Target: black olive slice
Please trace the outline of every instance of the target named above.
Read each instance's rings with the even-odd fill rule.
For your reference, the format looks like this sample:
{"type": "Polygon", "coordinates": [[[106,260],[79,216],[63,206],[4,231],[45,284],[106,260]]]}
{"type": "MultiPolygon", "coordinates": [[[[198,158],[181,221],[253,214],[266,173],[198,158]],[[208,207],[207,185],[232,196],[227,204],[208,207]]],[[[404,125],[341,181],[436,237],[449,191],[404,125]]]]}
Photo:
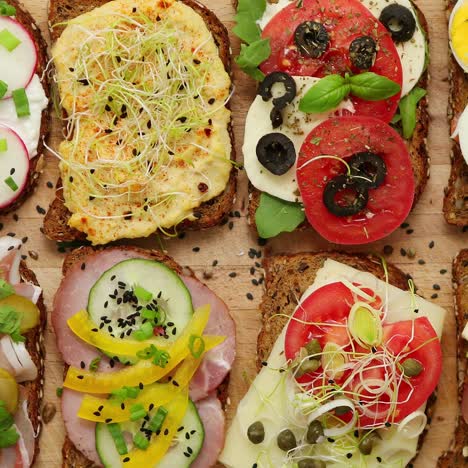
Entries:
{"type": "Polygon", "coordinates": [[[357,38],[352,41],[349,47],[349,52],[351,61],[353,65],[357,68],[362,70],[366,70],[370,69],[373,65],[375,61],[377,52],[377,45],[375,41],[372,37],[368,36],[362,36],[357,38]]]}
{"type": "Polygon", "coordinates": [[[366,186],[356,183],[355,179],[346,175],[339,175],[328,182],[323,193],[323,201],[328,211],[336,216],[342,217],[357,214],[365,208],[368,202],[368,189],[366,186]],[[345,190],[351,190],[355,193],[353,197],[349,197],[349,202],[346,204],[336,202],[336,195],[345,190]]]}
{"type": "Polygon", "coordinates": [[[283,116],[281,110],[275,107],[274,106],[272,110],[270,113],[270,119],[272,124],[272,128],[275,129],[279,127],[283,124],[283,116]]]}
{"type": "Polygon", "coordinates": [[[262,97],[263,101],[269,101],[273,97],[272,92],[273,85],[277,83],[283,84],[285,92],[282,96],[273,98],[273,105],[275,108],[282,109],[292,102],[296,96],[297,89],[295,80],[288,74],[283,72],[273,72],[266,76],[259,86],[258,94],[262,97]]]}
{"type": "Polygon", "coordinates": [[[294,39],[299,51],[302,55],[314,58],[319,58],[325,51],[329,43],[329,35],[323,24],[313,21],[307,21],[300,24],[295,31],[294,39]]]}
{"type": "Polygon", "coordinates": [[[377,188],[384,182],[387,172],[387,168],[383,159],[375,153],[367,152],[359,152],[352,156],[348,162],[351,169],[352,177],[354,177],[357,184],[363,185],[369,188],[377,188]]]}
{"type": "Polygon", "coordinates": [[[269,171],[275,175],[283,175],[296,163],[296,153],[294,145],[290,139],[286,135],[279,133],[271,133],[263,136],[259,141],[256,148],[257,157],[260,163],[269,171]]]}
{"type": "Polygon", "coordinates": [[[416,29],[416,21],[412,12],[407,8],[398,4],[391,4],[384,8],[381,13],[379,20],[391,34],[392,38],[395,42],[405,42],[410,40],[413,36],[416,29]]]}

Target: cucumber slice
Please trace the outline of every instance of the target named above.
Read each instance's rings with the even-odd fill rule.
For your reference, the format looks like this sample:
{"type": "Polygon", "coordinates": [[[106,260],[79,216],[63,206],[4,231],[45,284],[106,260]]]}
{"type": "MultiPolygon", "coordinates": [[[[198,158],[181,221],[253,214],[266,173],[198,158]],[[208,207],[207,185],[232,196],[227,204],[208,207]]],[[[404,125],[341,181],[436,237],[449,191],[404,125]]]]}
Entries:
{"type": "MultiPolygon", "coordinates": [[[[160,468],[189,468],[198,455],[203,445],[205,434],[204,427],[194,403],[190,400],[187,410],[176,437],[171,447],[162,460],[153,466],[160,468]]],[[[96,423],[96,448],[101,461],[106,468],[116,468],[124,466],[118,453],[111,435],[105,423],[96,423]]],[[[126,422],[121,424],[121,428],[125,435],[126,433],[131,434],[131,437],[126,437],[126,441],[133,440],[133,435],[141,428],[141,423],[126,422]]],[[[127,447],[129,451],[132,449],[132,444],[127,442],[127,447]]],[[[151,461],[149,460],[146,466],[151,467],[151,461]]]]}
{"type": "MultiPolygon", "coordinates": [[[[156,346],[176,340],[193,316],[193,308],[190,292],[178,275],[164,264],[156,261],[143,259],[131,259],[120,262],[104,273],[90,290],[87,308],[90,318],[104,330],[123,340],[133,338],[133,333],[140,328],[144,320],[140,315],[141,311],[148,307],[159,311],[161,318],[161,331],[164,335],[151,338],[152,343],[156,346]],[[136,297],[132,289],[137,286],[151,293],[152,298],[148,301],[136,297]]],[[[117,358],[122,362],[128,362],[132,363],[136,360],[123,356],[117,356],[105,353],[111,357],[117,358]]]]}

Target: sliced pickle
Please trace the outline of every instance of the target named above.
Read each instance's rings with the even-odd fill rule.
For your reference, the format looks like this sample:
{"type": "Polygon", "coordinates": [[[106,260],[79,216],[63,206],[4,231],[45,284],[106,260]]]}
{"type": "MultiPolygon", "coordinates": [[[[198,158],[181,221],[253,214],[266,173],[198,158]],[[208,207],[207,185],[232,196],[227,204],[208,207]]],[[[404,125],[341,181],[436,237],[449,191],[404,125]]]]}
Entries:
{"type": "Polygon", "coordinates": [[[19,393],[18,385],[14,377],[10,373],[5,370],[0,368],[0,400],[5,402],[5,405],[7,409],[11,414],[15,413],[18,405],[18,401],[19,393]]]}
{"type": "Polygon", "coordinates": [[[21,319],[20,332],[23,333],[28,331],[35,327],[39,324],[40,318],[40,312],[37,306],[32,302],[28,299],[22,296],[13,294],[0,300],[0,307],[4,306],[8,306],[12,308],[21,315],[21,319]]]}

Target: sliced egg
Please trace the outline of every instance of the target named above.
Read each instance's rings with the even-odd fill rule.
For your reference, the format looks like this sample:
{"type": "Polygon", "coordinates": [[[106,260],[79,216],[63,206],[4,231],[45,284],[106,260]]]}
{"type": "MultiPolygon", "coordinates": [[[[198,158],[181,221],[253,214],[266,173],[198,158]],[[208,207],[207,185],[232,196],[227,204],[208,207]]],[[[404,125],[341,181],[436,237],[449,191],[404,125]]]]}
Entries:
{"type": "Polygon", "coordinates": [[[263,166],[258,160],[256,150],[259,140],[265,135],[276,132],[286,135],[293,142],[296,152],[296,158],[306,137],[313,129],[340,109],[354,110],[352,103],[348,101],[343,101],[338,108],[326,113],[316,114],[305,114],[299,110],[299,103],[303,95],[320,79],[312,77],[294,77],[297,87],[297,94],[293,102],[283,110],[283,124],[274,130],[270,118],[270,114],[273,108],[272,100],[265,102],[259,94],[251,105],[246,119],[243,151],[245,168],[250,182],[259,190],[284,200],[296,202],[301,200],[296,177],[296,165],[283,175],[274,175],[263,166]]]}
{"type": "Polygon", "coordinates": [[[452,135],[452,139],[458,138],[461,150],[462,153],[467,164],[468,164],[468,105],[460,116],[455,131],[452,135]]]}
{"type": "Polygon", "coordinates": [[[458,0],[458,1],[452,11],[449,22],[449,36],[451,49],[455,58],[464,71],[468,73],[468,0],[458,0]]]}

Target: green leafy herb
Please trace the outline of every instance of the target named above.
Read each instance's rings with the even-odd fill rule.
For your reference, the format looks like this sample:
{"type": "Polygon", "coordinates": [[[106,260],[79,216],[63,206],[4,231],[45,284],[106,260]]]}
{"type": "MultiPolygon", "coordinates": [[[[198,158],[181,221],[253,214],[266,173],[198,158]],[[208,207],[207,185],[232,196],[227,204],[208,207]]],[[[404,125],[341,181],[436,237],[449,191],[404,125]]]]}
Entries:
{"type": "Polygon", "coordinates": [[[365,72],[357,75],[351,76],[347,74],[343,77],[337,74],[329,75],[321,79],[318,83],[311,87],[300,101],[299,108],[302,112],[311,113],[320,113],[328,111],[335,108],[350,94],[365,100],[376,101],[386,99],[398,93],[402,89],[399,85],[385,77],[371,72],[365,72]]]}
{"type": "Polygon", "coordinates": [[[417,106],[419,102],[426,94],[426,90],[418,87],[415,87],[409,94],[402,98],[399,104],[399,109],[401,117],[401,122],[403,133],[403,137],[408,140],[412,135],[416,126],[416,114],[417,106]]]}
{"type": "Polygon", "coordinates": [[[238,57],[235,58],[236,62],[243,71],[250,76],[259,81],[263,80],[265,76],[257,67],[270,56],[271,52],[270,42],[269,39],[260,39],[248,45],[242,44],[240,53],[238,57]]]}
{"type": "Polygon", "coordinates": [[[0,1],[0,16],[15,16],[16,12],[16,10],[13,6],[9,5],[6,1],[0,1]]]}
{"type": "Polygon", "coordinates": [[[101,361],[101,358],[99,357],[97,357],[93,359],[89,365],[89,370],[92,372],[96,372],[101,361]]]}
{"type": "Polygon", "coordinates": [[[401,121],[401,116],[399,112],[397,112],[392,118],[390,122],[390,123],[394,125],[401,121]]]}
{"type": "Polygon", "coordinates": [[[191,335],[189,339],[189,348],[192,355],[194,357],[197,359],[202,355],[205,349],[205,343],[202,337],[197,335],[191,335]]]}
{"type": "Polygon", "coordinates": [[[142,350],[137,352],[137,357],[141,359],[152,359],[152,363],[160,367],[165,368],[167,364],[170,359],[170,354],[166,350],[160,349],[153,345],[150,346],[142,350]]]}
{"type": "Polygon", "coordinates": [[[264,239],[274,237],[282,232],[291,232],[305,220],[305,215],[301,204],[286,201],[272,196],[266,193],[261,193],[259,206],[256,212],[255,219],[259,236],[264,239]]]}
{"type": "Polygon", "coordinates": [[[5,82],[1,80],[0,81],[0,99],[3,98],[6,93],[8,89],[8,84],[5,82]]]}
{"type": "Polygon", "coordinates": [[[24,342],[25,338],[20,334],[20,330],[21,318],[19,313],[14,309],[10,306],[0,306],[0,333],[6,334],[10,335],[14,342],[24,342]]]}
{"type": "Polygon", "coordinates": [[[19,438],[18,434],[13,426],[14,420],[13,416],[9,412],[6,408],[6,403],[0,400],[0,448],[6,448],[15,445],[19,438]]]}
{"type": "Polygon", "coordinates": [[[238,0],[237,13],[235,17],[236,24],[233,30],[234,34],[248,44],[256,41],[260,39],[261,31],[256,21],[262,17],[266,7],[266,0],[238,0]]]}
{"type": "Polygon", "coordinates": [[[0,299],[3,299],[14,294],[15,290],[13,286],[4,280],[0,278],[0,299]]]}
{"type": "Polygon", "coordinates": [[[56,389],[56,393],[57,397],[61,398],[60,397],[62,396],[63,392],[63,387],[57,387],[56,389]]]}
{"type": "Polygon", "coordinates": [[[135,295],[140,302],[148,302],[152,300],[153,296],[153,294],[142,287],[138,285],[134,285],[136,286],[133,286],[133,291],[135,295]]]}
{"type": "Polygon", "coordinates": [[[2,400],[0,400],[0,431],[4,431],[10,428],[14,421],[13,417],[7,409],[6,407],[6,403],[2,400]]]}

